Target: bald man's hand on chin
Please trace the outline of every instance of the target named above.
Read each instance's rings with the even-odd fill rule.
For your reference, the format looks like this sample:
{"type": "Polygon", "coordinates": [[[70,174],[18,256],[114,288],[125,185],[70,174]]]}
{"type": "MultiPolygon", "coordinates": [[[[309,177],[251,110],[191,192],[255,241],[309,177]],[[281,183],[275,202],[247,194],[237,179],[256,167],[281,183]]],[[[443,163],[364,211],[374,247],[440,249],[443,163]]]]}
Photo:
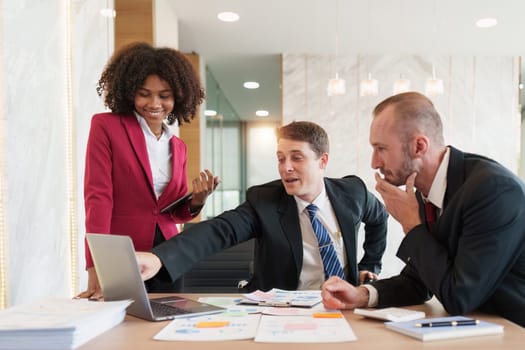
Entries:
{"type": "Polygon", "coordinates": [[[417,174],[415,171],[407,178],[404,190],[397,187],[391,184],[384,179],[377,173],[375,173],[375,178],[377,182],[375,187],[383,199],[386,208],[390,215],[400,223],[405,234],[422,223],[419,213],[419,206],[414,189],[414,185],[417,174]]]}
{"type": "Polygon", "coordinates": [[[368,307],[369,291],[364,287],[355,287],[346,281],[336,276],[332,276],[323,284],[321,293],[324,307],[328,309],[350,309],[368,307]]]}

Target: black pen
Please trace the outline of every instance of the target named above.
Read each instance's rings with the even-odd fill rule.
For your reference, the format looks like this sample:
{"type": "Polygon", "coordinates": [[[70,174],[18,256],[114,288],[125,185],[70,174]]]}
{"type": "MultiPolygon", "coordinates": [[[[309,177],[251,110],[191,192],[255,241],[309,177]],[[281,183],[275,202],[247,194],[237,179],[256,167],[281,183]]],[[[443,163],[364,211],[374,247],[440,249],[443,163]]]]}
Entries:
{"type": "Polygon", "coordinates": [[[467,320],[445,321],[432,322],[422,323],[418,323],[413,326],[417,327],[449,327],[462,326],[475,325],[479,324],[480,320],[469,319],[467,320]]]}

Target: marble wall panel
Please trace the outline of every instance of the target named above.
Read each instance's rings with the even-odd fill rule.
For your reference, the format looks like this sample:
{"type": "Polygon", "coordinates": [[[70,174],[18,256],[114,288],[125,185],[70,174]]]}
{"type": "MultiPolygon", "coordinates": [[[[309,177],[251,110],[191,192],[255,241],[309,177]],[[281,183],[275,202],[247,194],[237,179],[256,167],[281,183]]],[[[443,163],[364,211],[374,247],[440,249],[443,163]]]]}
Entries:
{"type": "Polygon", "coordinates": [[[80,237],[78,244],[83,245],[83,219],[82,188],[83,157],[90,117],[94,112],[104,110],[95,92],[95,83],[113,45],[108,39],[112,30],[105,18],[100,15],[100,9],[113,5],[111,0],[79,0],[68,2],[54,0],[37,2],[27,0],[3,1],[2,19],[4,31],[2,72],[5,82],[5,122],[6,142],[1,143],[6,156],[5,167],[6,200],[5,205],[7,252],[6,264],[2,266],[7,275],[7,306],[28,301],[42,295],[73,296],[75,283],[72,278],[83,274],[83,251],[72,251],[71,234],[77,229],[80,237]],[[68,173],[71,165],[73,170],[73,197],[68,191],[68,173]],[[65,134],[70,125],[73,132],[73,144],[69,145],[65,134]],[[70,157],[66,152],[70,146],[77,152],[70,157]],[[68,75],[72,79],[68,85],[68,75]]]}
{"type": "Polygon", "coordinates": [[[102,98],[96,94],[96,85],[104,67],[114,50],[114,25],[113,18],[101,16],[99,11],[103,8],[113,8],[114,0],[76,0],[72,9],[73,21],[73,84],[72,90],[74,103],[75,139],[76,189],[76,198],[77,258],[77,281],[79,292],[87,287],[87,274],[85,270],[84,245],[85,219],[83,196],[84,165],[87,140],[92,114],[106,111],[102,98]]]}
{"type": "Polygon", "coordinates": [[[66,99],[65,78],[65,57],[66,7],[61,1],[45,2],[19,1],[6,1],[4,5],[4,49],[6,82],[7,146],[7,176],[8,264],[7,281],[9,293],[8,304],[15,304],[30,299],[33,295],[67,294],[69,269],[67,258],[69,251],[66,211],[65,160],[63,143],[65,132],[65,114],[64,103],[66,99]]]}

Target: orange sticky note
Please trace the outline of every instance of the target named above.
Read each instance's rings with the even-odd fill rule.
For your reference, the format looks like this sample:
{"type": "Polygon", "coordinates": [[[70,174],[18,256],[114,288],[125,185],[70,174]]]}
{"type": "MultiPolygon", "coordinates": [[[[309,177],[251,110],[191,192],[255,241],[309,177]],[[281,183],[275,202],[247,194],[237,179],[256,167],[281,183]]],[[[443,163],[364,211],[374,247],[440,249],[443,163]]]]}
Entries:
{"type": "Polygon", "coordinates": [[[315,318],[343,318],[343,314],[339,313],[314,313],[313,316],[315,318]]]}
{"type": "Polygon", "coordinates": [[[199,322],[195,324],[195,327],[198,328],[212,328],[223,327],[229,325],[229,322],[227,321],[202,321],[204,322],[199,322]]]}

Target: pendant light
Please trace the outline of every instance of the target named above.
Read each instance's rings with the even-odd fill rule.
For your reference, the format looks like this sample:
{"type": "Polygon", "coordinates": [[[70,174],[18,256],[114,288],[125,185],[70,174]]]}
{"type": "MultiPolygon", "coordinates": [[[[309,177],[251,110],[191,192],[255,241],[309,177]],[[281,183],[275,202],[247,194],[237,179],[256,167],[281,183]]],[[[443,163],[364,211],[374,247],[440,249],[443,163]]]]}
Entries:
{"type": "Polygon", "coordinates": [[[344,95],[346,92],[346,84],[345,80],[339,77],[338,71],[339,37],[339,19],[338,21],[339,13],[339,0],[336,0],[336,17],[335,24],[336,22],[335,39],[335,60],[334,64],[335,68],[335,78],[330,79],[327,86],[327,96],[344,95]]]}

